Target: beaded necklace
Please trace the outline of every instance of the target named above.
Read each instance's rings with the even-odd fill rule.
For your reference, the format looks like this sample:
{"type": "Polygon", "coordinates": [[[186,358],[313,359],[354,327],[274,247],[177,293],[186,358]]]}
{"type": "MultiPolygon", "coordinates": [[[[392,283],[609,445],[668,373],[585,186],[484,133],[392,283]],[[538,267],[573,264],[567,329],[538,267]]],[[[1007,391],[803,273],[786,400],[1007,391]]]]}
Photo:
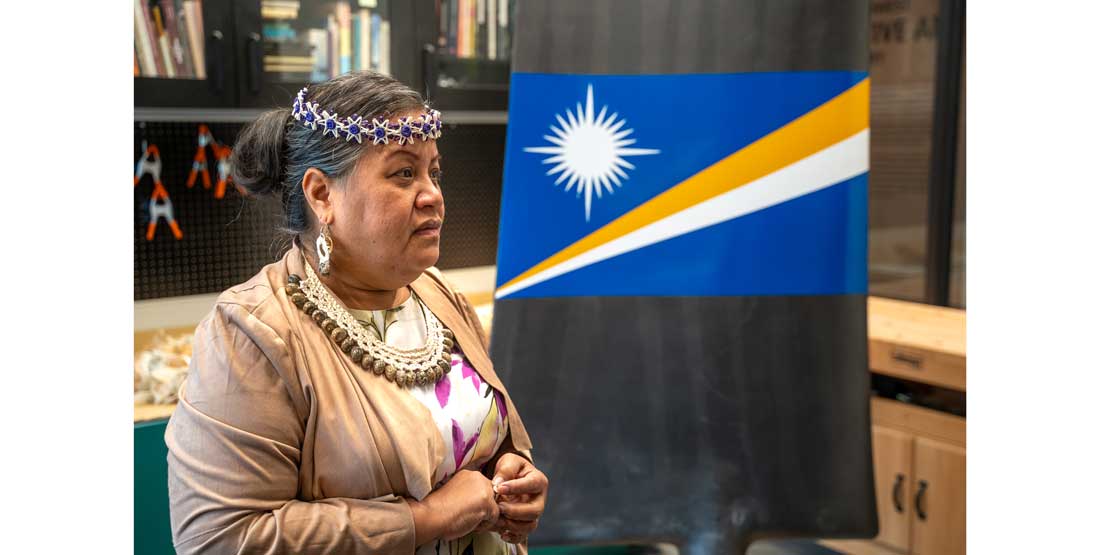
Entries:
{"type": "Polygon", "coordinates": [[[320,281],[307,261],[305,265],[305,280],[295,274],[290,274],[285,290],[291,301],[320,327],[332,341],[358,365],[402,387],[435,383],[449,371],[454,340],[454,333],[445,327],[410,289],[423,310],[427,331],[427,340],[424,346],[413,349],[402,349],[386,344],[354,317],[320,281]]]}

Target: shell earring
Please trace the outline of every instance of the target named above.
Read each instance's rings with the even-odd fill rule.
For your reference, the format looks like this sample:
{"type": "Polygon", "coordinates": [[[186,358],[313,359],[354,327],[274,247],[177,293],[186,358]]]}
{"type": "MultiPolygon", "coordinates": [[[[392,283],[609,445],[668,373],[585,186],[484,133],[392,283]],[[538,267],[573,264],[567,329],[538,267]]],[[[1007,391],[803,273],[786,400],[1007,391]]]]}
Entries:
{"type": "Polygon", "coordinates": [[[333,246],[332,240],[328,224],[322,224],[322,228],[316,240],[316,250],[318,257],[318,270],[321,275],[329,275],[331,271],[331,253],[333,246]]]}

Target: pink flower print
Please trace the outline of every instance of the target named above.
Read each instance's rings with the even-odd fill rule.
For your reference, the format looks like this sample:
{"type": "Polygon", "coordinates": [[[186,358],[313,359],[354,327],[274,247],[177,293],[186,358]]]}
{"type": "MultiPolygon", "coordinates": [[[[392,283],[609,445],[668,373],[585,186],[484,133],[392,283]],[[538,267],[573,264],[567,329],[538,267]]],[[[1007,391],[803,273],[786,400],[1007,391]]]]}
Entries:
{"type": "Polygon", "coordinates": [[[451,389],[451,384],[449,375],[444,375],[441,380],[436,383],[435,388],[435,393],[440,406],[441,407],[446,407],[448,402],[451,389]]]}
{"type": "Polygon", "coordinates": [[[480,394],[481,384],[481,378],[473,368],[464,360],[462,362],[462,370],[463,378],[471,378],[473,384],[476,392],[480,394]]]}
{"type": "Polygon", "coordinates": [[[463,431],[457,422],[452,419],[452,429],[453,451],[456,471],[462,468],[462,462],[468,452],[476,443],[480,433],[475,433],[469,440],[465,440],[463,431]]]}

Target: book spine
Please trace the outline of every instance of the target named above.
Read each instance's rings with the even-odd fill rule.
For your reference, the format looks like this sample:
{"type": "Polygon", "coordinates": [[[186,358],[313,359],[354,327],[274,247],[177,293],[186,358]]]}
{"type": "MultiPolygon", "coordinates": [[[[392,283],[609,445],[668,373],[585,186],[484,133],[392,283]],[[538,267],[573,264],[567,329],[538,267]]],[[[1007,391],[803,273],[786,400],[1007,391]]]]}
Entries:
{"type": "Polygon", "coordinates": [[[458,56],[458,26],[459,0],[449,0],[448,6],[449,12],[447,16],[448,22],[448,53],[453,56],[458,56]]]}
{"type": "Polygon", "coordinates": [[[492,60],[497,59],[497,2],[500,0],[487,0],[487,9],[486,7],[487,17],[486,25],[487,31],[487,57],[492,60]]]}
{"type": "Polygon", "coordinates": [[[142,11],[143,20],[149,40],[151,48],[150,49],[155,67],[155,71],[154,76],[159,77],[168,75],[163,65],[163,60],[162,55],[159,50],[159,40],[156,31],[156,27],[152,20],[149,5],[143,0],[139,0],[140,7],[142,11]]]}
{"type": "Polygon", "coordinates": [[[339,73],[342,74],[351,70],[351,52],[352,48],[351,35],[351,21],[350,6],[345,3],[341,2],[336,4],[337,12],[337,18],[339,26],[339,73]]]}
{"type": "Polygon", "coordinates": [[[351,69],[356,71],[362,69],[362,61],[360,57],[360,51],[362,40],[361,36],[362,30],[360,22],[359,14],[355,13],[352,18],[351,25],[351,69]]]}
{"type": "Polygon", "coordinates": [[[381,33],[381,16],[376,10],[371,17],[371,67],[376,70],[380,71],[381,65],[380,59],[381,33]]]}
{"type": "Polygon", "coordinates": [[[335,14],[328,14],[329,50],[329,79],[339,75],[340,59],[340,46],[339,25],[335,14]]]}
{"type": "Polygon", "coordinates": [[[174,13],[176,21],[175,27],[181,50],[185,73],[187,77],[194,78],[197,76],[192,55],[186,22],[186,14],[181,4],[176,0],[174,8],[174,13]]]}
{"type": "Polygon", "coordinates": [[[475,38],[475,50],[474,54],[476,57],[483,58],[487,57],[487,19],[486,15],[487,9],[487,0],[476,0],[477,9],[476,14],[477,18],[474,36],[475,38]]]}
{"type": "Polygon", "coordinates": [[[168,37],[171,50],[171,57],[176,69],[176,76],[184,78],[193,77],[188,70],[185,60],[184,52],[178,32],[176,11],[173,0],[161,0],[161,8],[163,13],[165,30],[168,37]]]}
{"type": "Polygon", "coordinates": [[[439,0],[436,4],[437,11],[436,15],[439,23],[439,37],[437,37],[437,46],[439,52],[447,52],[449,47],[448,39],[449,35],[449,31],[448,26],[449,20],[448,16],[449,12],[449,0],[439,0]]]}
{"type": "Polygon", "coordinates": [[[183,5],[184,10],[187,16],[187,26],[193,63],[195,71],[195,76],[199,79],[206,79],[206,72],[204,51],[205,39],[201,0],[184,0],[183,5]]]}
{"type": "Polygon", "coordinates": [[[379,38],[380,42],[379,51],[379,60],[380,58],[379,72],[387,75],[391,75],[390,60],[390,23],[388,19],[383,19],[380,23],[380,31],[379,38]]]}
{"type": "Polygon", "coordinates": [[[371,46],[372,42],[371,31],[371,9],[361,9],[358,14],[358,18],[360,22],[361,34],[362,41],[359,46],[359,54],[362,65],[361,69],[375,69],[371,64],[371,46]]]}
{"type": "Polygon", "coordinates": [[[165,74],[169,78],[175,78],[176,74],[175,65],[172,59],[171,48],[168,35],[167,35],[161,8],[159,4],[150,7],[155,29],[162,64],[165,74]]]}
{"type": "Polygon", "coordinates": [[[511,40],[512,34],[509,22],[510,20],[511,0],[498,0],[499,4],[498,22],[500,28],[498,32],[498,43],[500,51],[498,55],[498,59],[509,59],[511,54],[511,40]]]}
{"type": "Polygon", "coordinates": [[[458,43],[458,50],[456,54],[459,57],[467,57],[468,47],[470,40],[469,34],[470,22],[470,3],[474,0],[459,0],[458,43]]]}
{"type": "Polygon", "coordinates": [[[135,0],[134,5],[134,15],[135,37],[136,46],[138,51],[139,61],[142,76],[151,77],[157,77],[156,69],[151,42],[143,16],[143,12],[141,4],[143,0],[135,0]]]}
{"type": "Polygon", "coordinates": [[[477,50],[477,30],[478,26],[477,21],[477,4],[476,0],[470,0],[468,7],[469,13],[467,21],[468,28],[467,33],[468,39],[466,57],[475,57],[477,50]]]}
{"type": "Polygon", "coordinates": [[[323,81],[327,79],[328,69],[328,35],[326,30],[322,29],[310,29],[307,34],[307,38],[312,48],[312,55],[313,65],[312,69],[311,80],[317,82],[323,81]]]}

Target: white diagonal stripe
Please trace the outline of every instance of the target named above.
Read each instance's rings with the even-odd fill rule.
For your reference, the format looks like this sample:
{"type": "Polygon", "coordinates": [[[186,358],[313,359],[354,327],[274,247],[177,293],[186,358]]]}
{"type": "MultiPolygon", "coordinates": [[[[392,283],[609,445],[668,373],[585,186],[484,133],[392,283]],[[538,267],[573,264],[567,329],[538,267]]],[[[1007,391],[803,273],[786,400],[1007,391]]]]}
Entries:
{"type": "Polygon", "coordinates": [[[560,263],[496,292],[495,298],[500,298],[577,269],[672,238],[749,214],[825,188],[864,173],[868,170],[868,146],[869,131],[865,129],[844,140],[756,180],[659,220],[560,263]]]}

